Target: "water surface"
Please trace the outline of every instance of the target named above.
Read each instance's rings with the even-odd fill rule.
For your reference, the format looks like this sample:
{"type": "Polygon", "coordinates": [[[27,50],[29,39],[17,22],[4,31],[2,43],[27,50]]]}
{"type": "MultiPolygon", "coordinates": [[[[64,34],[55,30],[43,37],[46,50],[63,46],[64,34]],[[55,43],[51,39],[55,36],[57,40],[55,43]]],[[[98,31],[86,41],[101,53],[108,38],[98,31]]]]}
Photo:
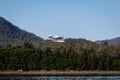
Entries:
{"type": "Polygon", "coordinates": [[[0,76],[0,80],[120,80],[120,76],[0,76]]]}

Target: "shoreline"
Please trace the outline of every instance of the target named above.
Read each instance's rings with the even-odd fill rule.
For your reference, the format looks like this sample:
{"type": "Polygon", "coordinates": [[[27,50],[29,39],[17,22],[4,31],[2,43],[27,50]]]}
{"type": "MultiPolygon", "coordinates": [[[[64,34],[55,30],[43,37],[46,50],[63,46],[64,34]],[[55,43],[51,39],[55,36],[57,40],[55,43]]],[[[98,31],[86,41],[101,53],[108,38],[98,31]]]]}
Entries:
{"type": "Polygon", "coordinates": [[[14,71],[0,71],[0,76],[120,76],[120,71],[20,71],[22,72],[14,71]]]}

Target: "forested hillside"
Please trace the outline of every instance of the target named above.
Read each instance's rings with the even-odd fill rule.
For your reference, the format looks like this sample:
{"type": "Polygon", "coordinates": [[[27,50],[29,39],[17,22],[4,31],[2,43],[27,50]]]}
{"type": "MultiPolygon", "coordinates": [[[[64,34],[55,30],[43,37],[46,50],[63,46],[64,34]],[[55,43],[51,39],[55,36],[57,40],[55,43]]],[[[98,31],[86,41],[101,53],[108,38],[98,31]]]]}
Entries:
{"type": "Polygon", "coordinates": [[[103,42],[107,42],[108,45],[115,45],[120,44],[120,37],[115,38],[106,40],[99,40],[94,43],[98,44],[102,44],[103,42]]]}
{"type": "Polygon", "coordinates": [[[42,47],[35,47],[31,44],[29,43],[25,43],[21,46],[13,46],[1,47],[0,50],[0,70],[38,70],[120,70],[120,45],[109,46],[107,45],[97,45],[89,43],[86,44],[88,45],[79,45],[77,44],[67,45],[63,43],[49,43],[49,45],[42,47]]]}
{"type": "Polygon", "coordinates": [[[23,30],[14,25],[8,21],[1,17],[0,18],[0,45],[11,45],[9,44],[14,45],[20,45],[24,43],[25,42],[27,42],[32,43],[36,45],[41,43],[43,40],[43,39],[33,34],[23,30]]]}
{"type": "MultiPolygon", "coordinates": [[[[120,46],[119,44],[113,45],[109,45],[108,41],[102,41],[102,43],[101,45],[97,45],[97,44],[91,41],[84,39],[80,38],[80,39],[69,38],[65,39],[65,42],[63,43],[58,43],[52,42],[49,40],[44,40],[41,38],[33,34],[20,29],[21,28],[19,28],[6,20],[4,18],[0,17],[0,70],[28,70],[26,71],[31,70],[120,70],[120,46]]],[[[117,39],[113,39],[116,43],[116,41],[119,42],[118,38],[117,39]]]]}

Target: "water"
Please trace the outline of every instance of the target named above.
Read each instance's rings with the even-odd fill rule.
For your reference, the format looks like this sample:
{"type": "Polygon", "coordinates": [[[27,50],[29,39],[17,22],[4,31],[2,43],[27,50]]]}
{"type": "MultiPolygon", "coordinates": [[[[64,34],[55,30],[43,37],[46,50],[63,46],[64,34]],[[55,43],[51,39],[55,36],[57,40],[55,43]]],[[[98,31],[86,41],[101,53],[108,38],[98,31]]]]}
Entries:
{"type": "Polygon", "coordinates": [[[120,80],[120,76],[3,76],[5,77],[1,76],[0,75],[0,80],[120,80]]]}

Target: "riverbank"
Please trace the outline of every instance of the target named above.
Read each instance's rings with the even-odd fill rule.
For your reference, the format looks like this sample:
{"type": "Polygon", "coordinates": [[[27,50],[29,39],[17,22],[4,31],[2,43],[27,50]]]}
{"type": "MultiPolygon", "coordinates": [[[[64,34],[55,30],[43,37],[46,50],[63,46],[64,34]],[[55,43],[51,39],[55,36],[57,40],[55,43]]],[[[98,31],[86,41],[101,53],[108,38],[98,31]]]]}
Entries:
{"type": "Polygon", "coordinates": [[[120,71],[0,71],[0,76],[92,76],[101,75],[106,76],[108,75],[111,76],[109,75],[116,76],[120,75],[120,71]]]}

